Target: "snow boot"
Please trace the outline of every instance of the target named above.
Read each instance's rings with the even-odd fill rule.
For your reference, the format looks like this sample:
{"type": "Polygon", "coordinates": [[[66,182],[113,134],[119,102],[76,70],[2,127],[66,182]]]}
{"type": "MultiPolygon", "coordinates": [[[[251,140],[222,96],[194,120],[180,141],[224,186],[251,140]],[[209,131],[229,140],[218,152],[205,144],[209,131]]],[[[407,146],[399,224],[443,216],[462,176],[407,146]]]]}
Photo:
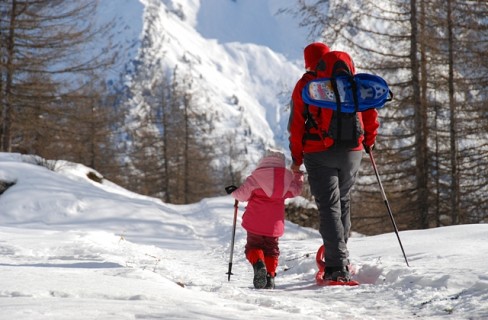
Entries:
{"type": "Polygon", "coordinates": [[[266,289],[274,289],[275,287],[275,283],[276,269],[278,265],[278,257],[276,256],[265,256],[265,263],[267,271],[267,274],[266,278],[267,282],[265,288],[266,289]]]}
{"type": "Polygon", "coordinates": [[[265,262],[264,264],[265,259],[263,251],[259,249],[251,249],[246,252],[246,257],[253,267],[254,273],[253,284],[256,289],[263,289],[266,285],[266,278],[267,272],[265,262]]]}
{"type": "Polygon", "coordinates": [[[324,260],[324,256],[325,250],[323,244],[317,252],[316,260],[318,271],[315,276],[316,284],[320,286],[356,286],[361,283],[351,279],[352,275],[356,272],[354,267],[350,265],[348,266],[326,267],[324,260]]]}
{"type": "Polygon", "coordinates": [[[350,282],[351,280],[351,276],[350,274],[347,266],[343,266],[331,267],[326,266],[324,276],[324,280],[330,280],[338,282],[350,282]]]}
{"type": "Polygon", "coordinates": [[[256,263],[253,264],[254,273],[253,284],[256,289],[260,289],[264,288],[267,284],[267,272],[265,264],[260,258],[256,263]]]}
{"type": "Polygon", "coordinates": [[[265,285],[264,289],[275,289],[275,275],[272,275],[268,273],[266,276],[266,287],[265,285]]]}

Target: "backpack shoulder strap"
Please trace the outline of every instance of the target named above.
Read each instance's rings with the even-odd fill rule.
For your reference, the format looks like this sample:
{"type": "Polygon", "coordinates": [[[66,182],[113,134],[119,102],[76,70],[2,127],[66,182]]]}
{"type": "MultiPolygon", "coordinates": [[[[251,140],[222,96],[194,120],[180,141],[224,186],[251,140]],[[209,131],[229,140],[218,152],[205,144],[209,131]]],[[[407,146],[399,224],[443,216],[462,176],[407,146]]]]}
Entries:
{"type": "MultiPolygon", "coordinates": [[[[305,124],[306,134],[309,135],[309,132],[311,128],[313,128],[318,129],[318,125],[316,120],[314,119],[312,114],[309,109],[309,107],[310,107],[308,103],[304,103],[303,116],[305,120],[305,124]]],[[[308,82],[316,78],[317,76],[316,72],[311,71],[307,71],[302,78],[307,77],[308,82]]],[[[321,111],[319,107],[318,114],[319,116],[321,111]]]]}
{"type": "MultiPolygon", "coordinates": [[[[308,103],[305,103],[304,106],[304,110],[303,115],[305,119],[305,125],[307,132],[312,128],[319,129],[317,121],[314,118],[312,113],[310,112],[309,107],[310,107],[308,103]]],[[[317,117],[320,117],[321,113],[321,108],[316,108],[318,109],[317,113],[317,117]]]]}
{"type": "Polygon", "coordinates": [[[354,104],[355,108],[355,112],[358,112],[359,110],[359,102],[357,94],[357,83],[353,76],[352,75],[349,79],[350,83],[351,83],[351,87],[353,95],[354,104]]]}

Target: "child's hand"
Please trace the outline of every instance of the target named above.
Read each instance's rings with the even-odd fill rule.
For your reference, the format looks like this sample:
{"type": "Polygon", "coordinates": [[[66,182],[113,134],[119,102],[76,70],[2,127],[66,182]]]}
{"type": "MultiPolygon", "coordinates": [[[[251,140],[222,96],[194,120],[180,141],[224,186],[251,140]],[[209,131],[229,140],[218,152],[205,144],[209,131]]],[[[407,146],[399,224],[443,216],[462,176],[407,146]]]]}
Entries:
{"type": "Polygon", "coordinates": [[[226,187],[225,188],[225,192],[226,190],[227,194],[230,194],[237,189],[237,187],[233,185],[231,185],[226,187]]]}
{"type": "Polygon", "coordinates": [[[292,163],[291,168],[290,166],[291,171],[296,172],[300,172],[300,165],[296,165],[295,163],[292,163]]]}

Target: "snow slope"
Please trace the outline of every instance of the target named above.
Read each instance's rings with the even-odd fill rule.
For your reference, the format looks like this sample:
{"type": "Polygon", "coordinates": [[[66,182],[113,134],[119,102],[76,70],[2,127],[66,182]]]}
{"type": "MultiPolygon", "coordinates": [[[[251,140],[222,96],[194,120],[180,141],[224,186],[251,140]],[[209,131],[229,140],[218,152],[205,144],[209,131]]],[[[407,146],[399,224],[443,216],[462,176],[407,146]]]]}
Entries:
{"type": "Polygon", "coordinates": [[[252,269],[244,257],[245,232],[240,226],[240,220],[245,204],[240,204],[231,282],[227,281],[233,210],[233,200],[229,197],[210,198],[191,205],[169,205],[157,200],[132,193],[104,180],[101,185],[86,178],[89,168],[76,164],[62,162],[50,163],[56,168],[54,172],[34,163],[30,157],[0,152],[0,181],[17,182],[0,196],[0,319],[251,319],[488,319],[488,226],[484,224],[455,226],[426,230],[413,230],[400,233],[411,267],[406,266],[394,233],[368,237],[352,237],[350,243],[351,259],[359,270],[355,278],[364,284],[358,287],[318,287],[314,285],[315,262],[314,255],[321,241],[318,233],[314,230],[287,223],[285,236],[280,239],[281,254],[276,290],[257,290],[252,287],[252,269]]]}

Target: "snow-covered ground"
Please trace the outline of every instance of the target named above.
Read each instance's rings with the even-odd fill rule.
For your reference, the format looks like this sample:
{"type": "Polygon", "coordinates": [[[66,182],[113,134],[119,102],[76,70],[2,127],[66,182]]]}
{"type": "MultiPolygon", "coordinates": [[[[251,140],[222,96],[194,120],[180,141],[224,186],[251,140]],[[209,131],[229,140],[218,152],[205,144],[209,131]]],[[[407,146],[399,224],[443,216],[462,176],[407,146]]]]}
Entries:
{"type": "Polygon", "coordinates": [[[230,250],[234,199],[227,197],[210,198],[192,205],[171,205],[127,191],[107,181],[100,184],[85,178],[89,168],[77,164],[57,162],[56,173],[29,161],[28,157],[0,152],[0,180],[17,182],[0,196],[0,319],[118,319],[404,319],[488,319],[488,224],[454,226],[427,230],[415,230],[399,232],[411,266],[406,266],[394,233],[375,236],[351,238],[349,245],[353,262],[359,270],[355,278],[363,284],[358,287],[319,287],[314,284],[315,253],[321,241],[317,231],[287,223],[285,236],[280,239],[281,256],[275,290],[255,290],[252,285],[252,269],[245,260],[243,252],[245,234],[239,221],[246,204],[240,204],[234,256],[233,275],[229,283],[226,276],[230,250]]]}

